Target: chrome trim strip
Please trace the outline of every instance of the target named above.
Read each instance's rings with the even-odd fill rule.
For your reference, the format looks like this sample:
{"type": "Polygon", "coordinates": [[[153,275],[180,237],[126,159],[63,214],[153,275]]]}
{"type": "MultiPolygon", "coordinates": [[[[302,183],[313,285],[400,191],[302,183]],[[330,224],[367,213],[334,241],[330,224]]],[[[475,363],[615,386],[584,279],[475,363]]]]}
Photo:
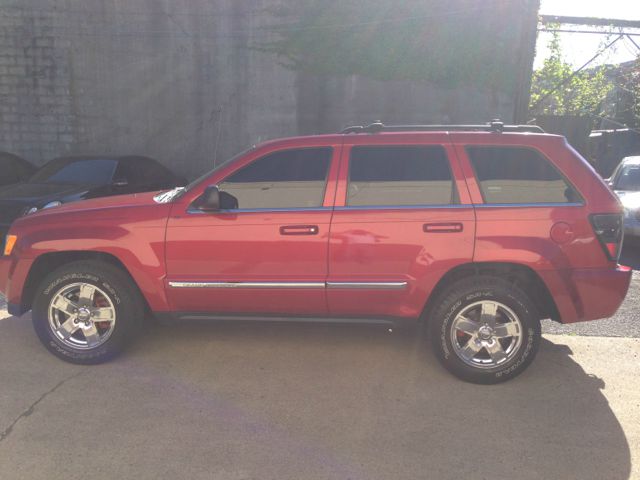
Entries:
{"type": "Polygon", "coordinates": [[[210,215],[225,214],[250,213],[264,213],[273,212],[277,213],[282,212],[296,212],[300,211],[304,212],[331,211],[333,207],[308,207],[286,208],[266,208],[244,209],[224,209],[213,212],[206,212],[190,207],[186,210],[188,214],[206,214],[210,215]]]}
{"type": "Polygon", "coordinates": [[[319,288],[336,289],[364,289],[387,290],[401,290],[406,288],[408,284],[406,281],[396,282],[293,282],[184,282],[170,281],[169,286],[173,288],[228,288],[251,289],[276,289],[280,288],[303,289],[315,289],[319,288]]]}
{"type": "Polygon", "coordinates": [[[502,208],[506,207],[517,208],[544,207],[581,207],[585,205],[582,203],[573,202],[571,203],[550,202],[548,203],[519,203],[497,204],[474,204],[473,206],[477,208],[502,208]]]}
{"type": "Polygon", "coordinates": [[[335,211],[364,210],[409,210],[432,209],[450,209],[473,208],[474,205],[470,204],[448,204],[444,205],[438,204],[426,205],[382,205],[360,206],[341,206],[333,208],[335,211]]]}
{"type": "Polygon", "coordinates": [[[169,286],[173,288],[238,288],[261,289],[287,288],[302,289],[325,288],[325,282],[180,282],[170,281],[169,286]]]}
{"type": "Polygon", "coordinates": [[[369,289],[392,290],[401,290],[406,288],[408,284],[405,280],[400,282],[327,282],[326,284],[328,289],[369,289]]]}

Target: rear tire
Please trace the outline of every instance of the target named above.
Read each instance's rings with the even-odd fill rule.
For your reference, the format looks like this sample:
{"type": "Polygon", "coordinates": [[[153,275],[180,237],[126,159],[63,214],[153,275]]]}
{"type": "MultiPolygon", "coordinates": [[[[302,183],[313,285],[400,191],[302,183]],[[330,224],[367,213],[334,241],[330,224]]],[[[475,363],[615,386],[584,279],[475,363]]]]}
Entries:
{"type": "Polygon", "coordinates": [[[143,304],[135,284],[125,272],[109,264],[97,261],[78,261],[62,266],[47,275],[36,290],[32,312],[32,319],[35,330],[42,343],[51,353],[68,362],[80,364],[95,364],[107,361],[119,354],[138,333],[144,317],[143,304]]]}
{"type": "Polygon", "coordinates": [[[429,330],[434,352],[441,363],[452,373],[462,380],[480,384],[493,384],[506,381],[522,373],[535,358],[541,339],[540,322],[533,303],[521,289],[503,279],[487,276],[478,276],[459,281],[451,286],[440,296],[429,320],[429,330]]]}

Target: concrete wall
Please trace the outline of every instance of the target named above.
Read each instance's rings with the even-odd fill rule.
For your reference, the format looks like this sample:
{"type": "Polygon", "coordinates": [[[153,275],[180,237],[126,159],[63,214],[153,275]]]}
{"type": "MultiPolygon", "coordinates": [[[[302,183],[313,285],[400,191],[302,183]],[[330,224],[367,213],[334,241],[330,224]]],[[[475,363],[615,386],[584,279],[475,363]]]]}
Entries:
{"type": "MultiPolygon", "coordinates": [[[[38,164],[60,155],[113,153],[120,154],[144,154],[155,157],[185,175],[192,178],[253,143],[280,136],[337,131],[349,124],[360,124],[380,119],[388,123],[483,122],[496,116],[512,122],[522,92],[481,91],[471,86],[454,89],[437,88],[426,83],[403,81],[378,81],[357,76],[322,77],[284,69],[273,55],[248,48],[265,39],[265,28],[275,21],[267,9],[285,0],[3,0],[0,6],[0,150],[12,151],[38,164]]],[[[533,41],[523,33],[513,40],[513,64],[526,83],[533,57],[533,41]]],[[[534,15],[523,27],[535,22],[534,15]]]]}

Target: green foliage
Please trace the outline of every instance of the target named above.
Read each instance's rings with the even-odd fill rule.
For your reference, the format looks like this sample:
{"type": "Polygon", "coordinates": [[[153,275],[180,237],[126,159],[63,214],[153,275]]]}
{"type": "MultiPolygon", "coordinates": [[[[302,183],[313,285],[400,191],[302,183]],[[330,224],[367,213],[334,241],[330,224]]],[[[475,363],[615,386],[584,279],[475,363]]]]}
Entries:
{"type": "Polygon", "coordinates": [[[514,91],[517,80],[517,60],[521,46],[521,29],[527,21],[535,22],[535,2],[531,0],[504,1],[480,0],[296,0],[272,12],[278,24],[273,29],[275,40],[254,47],[277,55],[281,63],[290,69],[318,74],[343,75],[356,74],[380,80],[402,80],[425,81],[452,88],[461,85],[468,85],[514,91]],[[532,18],[525,20],[528,11],[532,18]]]}
{"type": "Polygon", "coordinates": [[[631,127],[640,128],[640,55],[637,60],[630,66],[622,70],[616,81],[617,93],[617,102],[615,115],[617,120],[631,127]]]}
{"type": "Polygon", "coordinates": [[[607,75],[608,67],[602,66],[584,70],[574,75],[574,69],[563,57],[558,33],[554,33],[549,44],[550,55],[539,70],[534,71],[532,79],[530,108],[533,114],[568,115],[593,115],[600,116],[603,112],[603,103],[611,91],[613,86],[607,75]]]}

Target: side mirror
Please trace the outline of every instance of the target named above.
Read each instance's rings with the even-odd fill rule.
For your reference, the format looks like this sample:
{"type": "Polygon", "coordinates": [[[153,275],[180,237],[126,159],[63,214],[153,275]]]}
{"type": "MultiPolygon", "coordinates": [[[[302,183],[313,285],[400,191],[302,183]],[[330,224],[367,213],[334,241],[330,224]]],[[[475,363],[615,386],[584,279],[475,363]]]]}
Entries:
{"type": "Polygon", "coordinates": [[[201,211],[210,212],[216,211],[220,210],[220,193],[218,187],[215,185],[210,185],[206,187],[203,193],[196,201],[194,206],[201,211]]]}
{"type": "Polygon", "coordinates": [[[112,186],[118,188],[120,188],[125,187],[129,185],[128,180],[125,178],[117,178],[112,182],[112,186]]]}
{"type": "Polygon", "coordinates": [[[222,210],[229,210],[238,209],[238,201],[236,197],[224,191],[221,192],[216,185],[209,185],[205,190],[201,196],[196,199],[193,205],[196,209],[206,212],[214,212],[222,210]]]}

